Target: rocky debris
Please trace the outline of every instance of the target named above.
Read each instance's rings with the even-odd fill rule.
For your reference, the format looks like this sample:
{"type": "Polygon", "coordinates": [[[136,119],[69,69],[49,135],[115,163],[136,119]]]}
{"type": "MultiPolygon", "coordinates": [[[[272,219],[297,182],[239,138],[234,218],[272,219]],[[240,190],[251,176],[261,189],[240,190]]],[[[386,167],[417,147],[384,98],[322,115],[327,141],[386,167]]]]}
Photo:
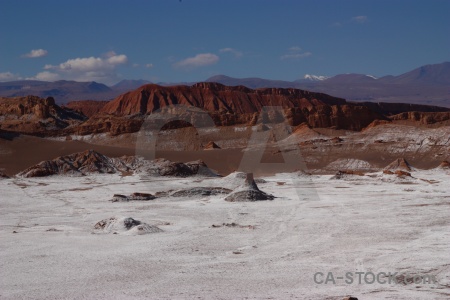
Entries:
{"type": "Polygon", "coordinates": [[[224,201],[233,202],[245,202],[249,201],[251,202],[256,201],[269,200],[273,200],[275,197],[260,190],[259,189],[253,177],[253,173],[247,173],[247,175],[244,184],[238,188],[233,192],[226,197],[224,201]]]}
{"type": "Polygon", "coordinates": [[[150,225],[134,219],[130,217],[112,217],[110,218],[101,220],[94,225],[94,229],[96,233],[109,233],[118,234],[139,235],[153,233],[162,232],[161,229],[154,225],[150,225]]]}
{"type": "Polygon", "coordinates": [[[364,172],[353,170],[340,170],[332,177],[329,179],[343,179],[356,176],[364,176],[365,174],[364,172]]]}
{"type": "Polygon", "coordinates": [[[403,158],[398,158],[387,166],[384,170],[388,170],[393,171],[397,170],[412,171],[413,169],[411,165],[403,158]]]}
{"type": "Polygon", "coordinates": [[[5,174],[1,171],[0,172],[0,179],[4,179],[11,178],[9,176],[5,174]]]}
{"type": "Polygon", "coordinates": [[[85,115],[67,108],[61,107],[55,104],[55,100],[51,97],[45,98],[41,98],[34,96],[7,98],[0,97],[0,129],[7,131],[29,134],[44,135],[55,135],[62,132],[62,130],[68,127],[77,125],[88,119],[85,115]]]}
{"type": "Polygon", "coordinates": [[[211,141],[209,142],[208,142],[204,148],[204,150],[210,150],[217,149],[221,149],[217,144],[212,141],[211,141]]]}
{"type": "Polygon", "coordinates": [[[64,105],[63,108],[65,107],[79,112],[88,117],[91,117],[99,112],[109,101],[84,100],[80,100],[82,101],[71,101],[64,105]]]}
{"type": "Polygon", "coordinates": [[[450,162],[446,161],[442,161],[440,165],[437,167],[440,169],[450,169],[450,162]]]}
{"type": "Polygon", "coordinates": [[[343,298],[343,300],[358,300],[358,298],[350,296],[343,298]]]}
{"type": "Polygon", "coordinates": [[[228,194],[232,192],[232,190],[220,187],[195,187],[193,188],[180,190],[170,194],[170,196],[175,197],[184,197],[203,196],[212,196],[224,194],[228,194]]]}
{"type": "Polygon", "coordinates": [[[149,193],[132,193],[132,194],[128,196],[120,194],[114,194],[112,200],[110,201],[115,202],[119,202],[138,201],[145,201],[152,200],[156,198],[155,196],[149,193]]]}
{"type": "Polygon", "coordinates": [[[238,228],[243,228],[252,229],[256,229],[256,226],[254,225],[240,225],[236,223],[232,222],[233,223],[226,223],[218,224],[214,224],[210,227],[215,228],[225,227],[238,228]]]}

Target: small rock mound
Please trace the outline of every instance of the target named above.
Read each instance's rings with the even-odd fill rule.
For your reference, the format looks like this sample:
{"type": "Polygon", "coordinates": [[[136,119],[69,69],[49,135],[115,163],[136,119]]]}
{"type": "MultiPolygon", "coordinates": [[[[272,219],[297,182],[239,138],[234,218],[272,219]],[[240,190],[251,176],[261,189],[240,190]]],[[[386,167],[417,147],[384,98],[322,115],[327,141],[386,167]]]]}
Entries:
{"type": "Polygon", "coordinates": [[[114,194],[112,200],[110,201],[115,202],[119,202],[138,201],[146,201],[155,199],[156,197],[149,193],[134,193],[128,196],[127,196],[119,194],[114,194]]]}
{"type": "Polygon", "coordinates": [[[211,141],[209,142],[208,142],[204,148],[204,150],[210,150],[217,149],[221,149],[217,144],[212,141],[211,141]]]}
{"type": "Polygon", "coordinates": [[[162,230],[156,226],[147,224],[134,219],[129,217],[110,217],[112,218],[105,219],[98,222],[94,225],[94,229],[99,233],[127,234],[132,235],[139,235],[153,233],[162,232],[162,230]]]}
{"type": "Polygon", "coordinates": [[[248,173],[245,180],[245,183],[225,198],[225,201],[232,202],[249,202],[267,200],[273,200],[275,197],[260,190],[256,184],[255,180],[253,178],[253,173],[248,173]]]}
{"type": "Polygon", "coordinates": [[[388,170],[392,171],[399,170],[408,171],[412,171],[413,169],[413,167],[403,158],[398,158],[387,166],[384,170],[388,170]]]}
{"type": "Polygon", "coordinates": [[[194,161],[185,163],[178,162],[174,162],[164,159],[158,159],[153,161],[157,166],[159,175],[164,176],[170,176],[185,177],[194,175],[213,176],[218,176],[212,170],[208,168],[206,164],[201,160],[194,161]]]}

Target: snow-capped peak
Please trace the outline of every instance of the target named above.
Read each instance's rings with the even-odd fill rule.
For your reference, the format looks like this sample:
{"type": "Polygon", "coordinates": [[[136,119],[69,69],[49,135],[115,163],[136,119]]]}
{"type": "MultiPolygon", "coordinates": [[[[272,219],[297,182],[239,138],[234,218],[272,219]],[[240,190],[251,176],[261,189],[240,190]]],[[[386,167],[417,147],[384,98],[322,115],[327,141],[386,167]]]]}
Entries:
{"type": "Polygon", "coordinates": [[[304,79],[314,81],[322,81],[329,78],[330,77],[325,76],[321,76],[308,74],[305,74],[304,79]]]}
{"type": "Polygon", "coordinates": [[[366,76],[374,79],[376,79],[378,78],[372,75],[367,75],[366,73],[366,76]]]}

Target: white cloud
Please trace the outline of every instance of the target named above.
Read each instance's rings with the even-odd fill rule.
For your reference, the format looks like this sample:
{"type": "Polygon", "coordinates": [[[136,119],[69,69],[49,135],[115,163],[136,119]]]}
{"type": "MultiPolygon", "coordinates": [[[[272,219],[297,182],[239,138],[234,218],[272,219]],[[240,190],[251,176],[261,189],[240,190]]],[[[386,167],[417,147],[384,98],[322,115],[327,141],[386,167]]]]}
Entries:
{"type": "Polygon", "coordinates": [[[149,63],[150,64],[146,64],[145,67],[148,68],[153,68],[153,64],[149,63]]]}
{"type": "Polygon", "coordinates": [[[310,52],[302,52],[302,48],[297,46],[293,46],[293,47],[288,48],[288,53],[285,54],[280,57],[281,60],[293,59],[294,60],[307,57],[312,55],[312,53],[310,52]]]}
{"type": "Polygon", "coordinates": [[[55,81],[61,79],[59,74],[50,72],[48,71],[44,71],[37,74],[37,75],[31,78],[26,78],[29,79],[33,80],[50,81],[55,81]]]}
{"type": "Polygon", "coordinates": [[[210,53],[205,53],[201,54],[197,54],[196,56],[187,58],[178,62],[173,64],[174,67],[181,68],[192,68],[206,66],[210,65],[215,64],[219,61],[219,57],[217,55],[210,53]]]}
{"type": "Polygon", "coordinates": [[[233,54],[236,58],[242,57],[243,55],[243,53],[235,49],[231,48],[222,48],[224,49],[220,49],[219,52],[224,53],[229,53],[233,54]]]}
{"type": "Polygon", "coordinates": [[[352,18],[351,20],[358,23],[364,23],[368,21],[368,17],[366,16],[360,15],[362,16],[357,16],[352,18]]]}
{"type": "Polygon", "coordinates": [[[29,52],[21,56],[28,58],[37,58],[45,56],[48,54],[48,51],[43,49],[34,49],[29,52]]]}
{"type": "Polygon", "coordinates": [[[312,55],[312,53],[310,52],[306,52],[304,53],[287,54],[281,56],[280,58],[283,60],[290,59],[298,59],[307,57],[312,55]]]}
{"type": "Polygon", "coordinates": [[[116,72],[116,68],[121,65],[126,64],[128,60],[127,56],[123,54],[117,54],[111,51],[107,53],[102,57],[73,58],[57,65],[50,65],[48,64],[44,66],[44,70],[48,70],[38,74],[34,77],[35,79],[51,81],[61,79],[81,81],[96,81],[109,84],[117,81],[118,76],[116,72]]]}
{"type": "Polygon", "coordinates": [[[298,46],[294,46],[287,49],[291,52],[299,52],[303,49],[302,48],[298,46]]]}
{"type": "Polygon", "coordinates": [[[1,73],[0,74],[0,82],[3,81],[11,81],[15,80],[20,79],[18,76],[10,72],[3,72],[1,73]]]}

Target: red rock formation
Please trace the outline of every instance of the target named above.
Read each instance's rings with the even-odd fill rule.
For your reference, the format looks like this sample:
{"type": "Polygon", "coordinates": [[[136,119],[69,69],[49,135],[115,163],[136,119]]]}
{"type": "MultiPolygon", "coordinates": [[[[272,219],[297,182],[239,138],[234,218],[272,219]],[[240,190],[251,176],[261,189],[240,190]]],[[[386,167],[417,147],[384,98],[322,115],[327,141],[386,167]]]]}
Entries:
{"type": "MultiPolygon", "coordinates": [[[[104,106],[100,112],[120,116],[140,114],[149,114],[167,106],[180,104],[194,106],[208,112],[216,125],[223,126],[242,124],[254,125],[262,108],[266,106],[281,106],[290,124],[296,126],[304,121],[313,127],[332,127],[359,130],[366,126],[376,119],[383,119],[382,115],[372,112],[369,108],[352,104],[347,104],[345,100],[318,93],[314,93],[297,89],[267,88],[253,90],[242,86],[230,87],[215,83],[198,83],[192,86],[180,86],[164,87],[152,84],[143,86],[136,90],[122,95],[104,106]]],[[[269,112],[264,114],[261,121],[266,122],[278,122],[283,121],[283,117],[276,113],[269,112]]]]}
{"type": "Polygon", "coordinates": [[[83,115],[67,109],[62,108],[55,104],[54,99],[50,97],[45,99],[34,96],[25,96],[27,97],[0,98],[0,114],[2,117],[0,124],[0,129],[21,133],[40,134],[50,131],[60,130],[71,125],[79,124],[87,118],[83,115]]]}
{"type": "Polygon", "coordinates": [[[450,125],[450,112],[419,112],[415,111],[413,112],[406,112],[402,113],[389,117],[392,120],[399,120],[414,121],[425,125],[438,123],[441,125],[450,125]]]}
{"type": "Polygon", "coordinates": [[[69,102],[65,105],[63,106],[73,110],[78,111],[85,115],[85,116],[90,117],[98,113],[109,101],[104,101],[86,100],[83,100],[79,101],[73,101],[69,102]]]}

